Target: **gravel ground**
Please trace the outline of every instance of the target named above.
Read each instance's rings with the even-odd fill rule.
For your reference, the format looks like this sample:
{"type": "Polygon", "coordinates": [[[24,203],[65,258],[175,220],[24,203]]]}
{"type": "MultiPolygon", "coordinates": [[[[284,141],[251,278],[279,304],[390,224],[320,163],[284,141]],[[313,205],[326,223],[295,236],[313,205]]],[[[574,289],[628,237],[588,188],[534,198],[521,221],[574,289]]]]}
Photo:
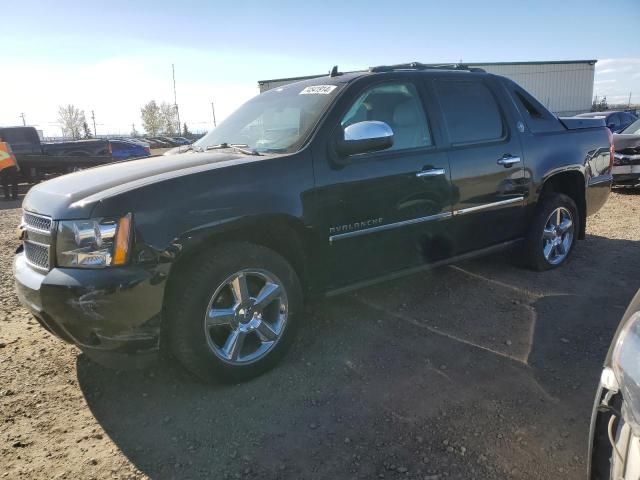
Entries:
{"type": "Polygon", "coordinates": [[[108,370],[92,363],[76,348],[58,341],[40,327],[16,301],[10,270],[20,212],[18,203],[5,203],[0,213],[0,478],[197,478],[386,479],[584,478],[589,415],[602,360],[624,308],[640,284],[640,193],[613,193],[605,206],[588,224],[588,235],[565,268],[541,274],[520,269],[508,256],[500,255],[448,267],[307,305],[309,321],[293,351],[277,369],[251,382],[235,386],[203,386],[166,360],[151,370],[128,372],[108,370]]]}

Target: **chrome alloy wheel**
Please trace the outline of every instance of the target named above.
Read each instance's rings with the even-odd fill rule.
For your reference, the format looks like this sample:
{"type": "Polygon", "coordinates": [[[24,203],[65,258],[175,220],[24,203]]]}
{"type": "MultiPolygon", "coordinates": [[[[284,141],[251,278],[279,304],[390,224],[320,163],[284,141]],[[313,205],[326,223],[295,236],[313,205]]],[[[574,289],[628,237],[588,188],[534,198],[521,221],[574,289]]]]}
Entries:
{"type": "Polygon", "coordinates": [[[570,210],[563,207],[557,207],[550,215],[547,220],[543,233],[543,253],[545,258],[550,264],[555,265],[559,264],[567,257],[573,241],[574,231],[574,224],[570,210]]]}
{"type": "Polygon", "coordinates": [[[228,363],[237,365],[251,363],[265,356],[276,344],[285,330],[288,314],[288,303],[285,290],[280,280],[273,274],[264,270],[242,270],[228,277],[215,291],[208,304],[204,320],[205,335],[210,349],[222,360],[228,363]]]}

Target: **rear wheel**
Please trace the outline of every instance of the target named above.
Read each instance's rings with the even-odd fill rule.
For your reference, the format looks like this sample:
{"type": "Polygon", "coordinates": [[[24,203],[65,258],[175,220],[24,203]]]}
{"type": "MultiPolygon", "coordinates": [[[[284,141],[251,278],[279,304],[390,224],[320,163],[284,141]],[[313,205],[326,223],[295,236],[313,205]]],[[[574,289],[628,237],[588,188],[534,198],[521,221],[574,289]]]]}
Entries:
{"type": "Polygon", "coordinates": [[[174,354],[186,368],[205,381],[235,382],[249,379],[273,367],[290,346],[296,330],[297,316],[302,303],[301,289],[296,273],[284,258],[267,248],[246,243],[216,247],[205,260],[201,258],[179,273],[180,277],[174,281],[175,289],[170,296],[168,308],[168,338],[174,354]]]}
{"type": "Polygon", "coordinates": [[[525,252],[526,261],[532,269],[540,271],[552,269],[564,264],[572,251],[576,241],[580,220],[575,202],[568,196],[558,193],[552,193],[542,198],[535,213],[526,239],[525,252]]]}

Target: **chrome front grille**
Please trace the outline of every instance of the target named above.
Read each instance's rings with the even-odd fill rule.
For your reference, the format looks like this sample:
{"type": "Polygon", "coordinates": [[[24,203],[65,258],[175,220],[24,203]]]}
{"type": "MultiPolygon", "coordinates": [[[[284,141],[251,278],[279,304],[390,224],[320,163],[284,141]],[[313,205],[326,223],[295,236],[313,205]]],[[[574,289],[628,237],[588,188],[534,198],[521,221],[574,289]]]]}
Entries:
{"type": "Polygon", "coordinates": [[[23,212],[22,227],[24,230],[23,241],[25,257],[30,266],[38,270],[49,271],[51,266],[52,231],[54,225],[50,217],[34,214],[27,211],[23,212]]]}
{"type": "Polygon", "coordinates": [[[30,228],[36,230],[43,232],[50,232],[51,228],[52,222],[51,218],[43,216],[37,215],[27,212],[23,212],[23,220],[25,225],[30,228]]]}
{"type": "Polygon", "coordinates": [[[28,262],[34,267],[48,271],[50,267],[49,262],[49,246],[36,243],[28,241],[24,241],[24,246],[25,254],[28,262]]]}

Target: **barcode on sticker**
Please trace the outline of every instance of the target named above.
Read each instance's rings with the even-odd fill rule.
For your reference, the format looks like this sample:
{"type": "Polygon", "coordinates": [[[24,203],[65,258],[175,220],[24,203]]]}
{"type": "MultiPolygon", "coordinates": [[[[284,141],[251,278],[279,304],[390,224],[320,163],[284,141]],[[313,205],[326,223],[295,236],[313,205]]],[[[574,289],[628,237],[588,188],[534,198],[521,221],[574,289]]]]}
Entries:
{"type": "Polygon", "coordinates": [[[309,94],[325,94],[323,95],[329,94],[338,86],[334,85],[317,85],[315,86],[310,86],[303,89],[300,93],[300,95],[309,94]]]}

